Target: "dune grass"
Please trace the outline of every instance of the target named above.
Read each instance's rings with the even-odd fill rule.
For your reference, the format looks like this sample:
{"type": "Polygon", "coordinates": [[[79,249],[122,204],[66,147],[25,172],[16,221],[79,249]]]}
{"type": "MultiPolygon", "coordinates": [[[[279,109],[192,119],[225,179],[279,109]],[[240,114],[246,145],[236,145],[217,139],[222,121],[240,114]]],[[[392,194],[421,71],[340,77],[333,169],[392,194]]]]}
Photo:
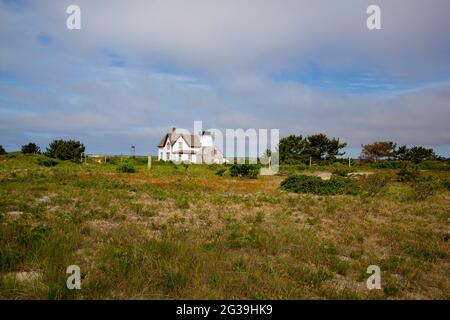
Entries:
{"type": "MultiPolygon", "coordinates": [[[[450,213],[450,194],[448,190],[441,190],[424,199],[414,198],[412,185],[393,180],[373,194],[333,195],[296,194],[278,188],[286,176],[259,177],[255,180],[216,175],[220,167],[203,165],[178,166],[154,162],[151,172],[147,172],[145,159],[135,159],[136,173],[117,173],[120,159],[99,163],[78,164],[64,161],[52,166],[44,166],[37,156],[26,156],[19,153],[0,156],[0,299],[327,299],[450,299],[449,229],[450,213]],[[382,290],[368,290],[365,285],[367,266],[379,265],[382,271],[382,290]],[[66,267],[74,264],[80,266],[82,273],[82,290],[66,289],[66,267]],[[23,272],[38,275],[30,280],[18,279],[16,275],[23,272]]],[[[396,170],[369,169],[394,177],[396,170]]],[[[448,172],[434,171],[435,175],[448,178],[448,172]]]]}

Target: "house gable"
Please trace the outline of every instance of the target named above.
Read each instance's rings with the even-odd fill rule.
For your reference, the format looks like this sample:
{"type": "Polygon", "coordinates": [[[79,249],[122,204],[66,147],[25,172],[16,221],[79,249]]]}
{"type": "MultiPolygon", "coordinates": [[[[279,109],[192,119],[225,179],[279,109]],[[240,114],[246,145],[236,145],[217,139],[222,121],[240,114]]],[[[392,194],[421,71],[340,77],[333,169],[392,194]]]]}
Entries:
{"type": "Polygon", "coordinates": [[[191,148],[185,138],[181,135],[172,141],[172,148],[173,152],[178,152],[191,150],[191,148]],[[180,145],[181,143],[181,147],[180,149],[180,145]]]}
{"type": "Polygon", "coordinates": [[[166,134],[161,140],[159,144],[158,143],[158,148],[164,148],[166,146],[166,142],[169,137],[169,134],[166,134]]]}

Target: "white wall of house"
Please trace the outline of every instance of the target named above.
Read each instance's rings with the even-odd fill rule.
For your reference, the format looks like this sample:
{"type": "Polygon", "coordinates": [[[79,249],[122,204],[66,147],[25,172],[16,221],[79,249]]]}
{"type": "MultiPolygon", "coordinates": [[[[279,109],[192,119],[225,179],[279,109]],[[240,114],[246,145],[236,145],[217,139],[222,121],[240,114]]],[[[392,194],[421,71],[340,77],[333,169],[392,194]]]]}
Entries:
{"type": "Polygon", "coordinates": [[[197,163],[198,159],[197,153],[199,152],[200,148],[190,148],[185,139],[181,135],[172,146],[167,139],[166,144],[163,148],[158,148],[158,160],[171,161],[188,161],[193,163],[197,163]],[[181,150],[185,153],[180,153],[181,150]]]}
{"type": "Polygon", "coordinates": [[[181,135],[175,142],[175,143],[172,147],[172,151],[175,153],[180,151],[184,151],[191,150],[191,149],[188,145],[184,138],[181,135]]]}
{"type": "Polygon", "coordinates": [[[168,141],[167,139],[166,144],[163,148],[158,148],[158,160],[162,160],[167,161],[172,160],[172,153],[171,146],[169,140],[168,141]]]}
{"type": "Polygon", "coordinates": [[[202,147],[213,147],[213,139],[211,135],[209,134],[203,134],[205,135],[201,135],[200,139],[202,147]]]}

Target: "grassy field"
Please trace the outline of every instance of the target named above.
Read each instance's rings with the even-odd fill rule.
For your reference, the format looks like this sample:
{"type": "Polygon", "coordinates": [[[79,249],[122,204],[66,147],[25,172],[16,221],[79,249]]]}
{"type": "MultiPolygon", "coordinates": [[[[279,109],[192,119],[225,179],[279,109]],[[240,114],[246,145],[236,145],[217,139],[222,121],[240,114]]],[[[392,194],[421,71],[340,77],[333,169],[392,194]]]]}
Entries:
{"type": "MultiPolygon", "coordinates": [[[[54,167],[47,167],[37,157],[16,153],[0,157],[0,299],[307,299],[450,299],[449,227],[450,217],[450,191],[442,189],[424,199],[417,198],[411,186],[393,179],[374,196],[364,194],[324,196],[290,193],[279,188],[284,175],[247,179],[216,175],[219,166],[196,165],[186,166],[154,163],[151,171],[147,172],[145,161],[137,161],[137,173],[117,173],[117,160],[105,164],[61,162],[54,167]],[[382,290],[366,289],[366,270],[369,265],[379,265],[382,272],[382,290]],[[82,290],[67,290],[66,285],[68,265],[79,265],[82,272],[82,290]]],[[[379,171],[394,178],[397,170],[356,168],[363,171],[379,171]]],[[[433,171],[434,175],[449,178],[449,172],[433,171]]]]}

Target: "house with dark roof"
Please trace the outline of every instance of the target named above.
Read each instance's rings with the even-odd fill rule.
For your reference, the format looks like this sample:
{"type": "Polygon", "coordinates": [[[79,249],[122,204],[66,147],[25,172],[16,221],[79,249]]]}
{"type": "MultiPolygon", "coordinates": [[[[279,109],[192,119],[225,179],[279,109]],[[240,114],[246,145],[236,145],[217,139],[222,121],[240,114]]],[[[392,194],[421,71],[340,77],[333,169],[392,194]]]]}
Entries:
{"type": "Polygon", "coordinates": [[[211,163],[221,164],[228,161],[223,157],[223,153],[214,144],[214,140],[212,135],[210,132],[204,131],[199,135],[191,134],[177,133],[176,128],[173,128],[171,133],[165,134],[158,145],[158,160],[179,162],[198,163],[204,163],[213,164],[211,163]]]}

